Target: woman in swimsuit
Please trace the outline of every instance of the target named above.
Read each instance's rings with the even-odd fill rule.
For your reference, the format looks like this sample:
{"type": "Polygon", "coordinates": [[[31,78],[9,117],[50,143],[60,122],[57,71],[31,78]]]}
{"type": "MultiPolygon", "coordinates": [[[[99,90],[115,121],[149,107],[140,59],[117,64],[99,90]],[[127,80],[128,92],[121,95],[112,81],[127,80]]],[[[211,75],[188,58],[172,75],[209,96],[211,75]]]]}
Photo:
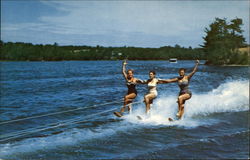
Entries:
{"type": "Polygon", "coordinates": [[[152,100],[156,98],[158,94],[157,89],[157,84],[167,82],[164,82],[168,80],[162,80],[155,77],[156,74],[155,71],[150,71],[149,74],[149,79],[145,81],[146,80],[139,80],[138,78],[137,83],[146,84],[148,85],[148,93],[144,96],[144,100],[146,108],[146,114],[148,114],[150,110],[150,104],[154,103],[152,102],[154,101],[152,100]]]}
{"type": "Polygon", "coordinates": [[[172,79],[167,80],[163,80],[163,84],[164,83],[178,82],[178,87],[179,85],[180,90],[177,102],[178,102],[178,113],[175,115],[180,119],[181,119],[184,113],[184,107],[185,101],[191,98],[192,94],[190,90],[188,88],[189,83],[191,78],[195,73],[197,70],[199,62],[199,60],[196,60],[196,64],[192,71],[189,75],[185,75],[185,69],[183,68],[179,69],[179,77],[172,79]]]}
{"type": "MultiPolygon", "coordinates": [[[[133,74],[133,70],[129,69],[126,73],[126,63],[127,65],[126,59],[123,63],[122,68],[122,73],[126,81],[126,84],[128,88],[128,91],[124,98],[124,104],[120,111],[121,112],[114,112],[115,115],[119,117],[122,117],[122,114],[125,110],[127,105],[131,103],[132,103],[132,102],[136,97],[137,96],[136,83],[139,80],[135,78],[134,78],[133,74]]],[[[128,108],[129,111],[131,111],[131,105],[129,105],[128,108]]]]}

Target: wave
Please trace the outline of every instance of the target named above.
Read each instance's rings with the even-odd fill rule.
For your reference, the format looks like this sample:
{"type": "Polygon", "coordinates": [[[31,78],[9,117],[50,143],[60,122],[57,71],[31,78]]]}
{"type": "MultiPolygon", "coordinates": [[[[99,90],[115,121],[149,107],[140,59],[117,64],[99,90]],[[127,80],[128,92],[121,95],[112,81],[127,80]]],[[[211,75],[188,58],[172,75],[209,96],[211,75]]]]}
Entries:
{"type": "Polygon", "coordinates": [[[48,137],[37,137],[29,138],[16,142],[12,143],[0,144],[0,159],[3,158],[3,159],[13,157],[17,157],[21,154],[26,153],[51,149],[55,149],[59,147],[66,146],[73,146],[80,143],[85,142],[96,140],[98,140],[104,137],[106,138],[115,134],[123,132],[126,132],[131,129],[135,128],[135,126],[133,125],[126,125],[125,122],[122,122],[118,124],[111,124],[103,125],[99,127],[93,128],[80,129],[76,128],[69,130],[59,134],[47,136],[48,137]]]}
{"type": "Polygon", "coordinates": [[[249,81],[232,81],[234,82],[229,82],[221,85],[217,88],[206,94],[198,95],[194,95],[192,99],[188,104],[189,106],[186,112],[186,116],[190,116],[189,117],[197,115],[206,115],[214,113],[227,112],[233,112],[244,111],[249,110],[249,81]]]}
{"type": "Polygon", "coordinates": [[[0,146],[0,157],[3,158],[17,156],[24,153],[47,149],[54,149],[58,146],[69,146],[95,139],[101,139],[99,138],[115,135],[122,132],[126,132],[129,130],[137,129],[145,126],[147,127],[161,125],[191,128],[203,125],[209,125],[219,122],[208,118],[196,119],[197,116],[206,116],[214,113],[229,112],[236,112],[249,110],[249,81],[232,81],[221,85],[217,88],[207,93],[199,94],[194,93],[191,99],[186,102],[185,107],[185,111],[183,120],[170,122],[166,119],[169,117],[174,117],[177,111],[176,96],[160,97],[154,101],[151,111],[150,116],[146,117],[143,117],[143,120],[138,120],[135,115],[144,115],[145,111],[145,106],[142,104],[134,106],[134,109],[132,113],[123,117],[124,120],[116,123],[110,123],[93,128],[77,129],[68,130],[62,133],[55,135],[51,135],[47,137],[29,138],[17,142],[2,144],[0,146]]]}
{"type": "MultiPolygon", "coordinates": [[[[242,80],[240,81],[233,81],[225,83],[221,85],[217,88],[207,93],[199,94],[194,93],[191,99],[186,101],[185,106],[184,120],[172,123],[173,122],[169,123],[167,119],[169,117],[174,117],[177,112],[178,105],[176,101],[177,97],[173,96],[163,97],[157,99],[154,103],[151,110],[150,116],[144,118],[143,123],[159,124],[177,125],[176,124],[183,126],[195,127],[201,123],[210,123],[211,119],[209,122],[203,122],[199,121],[198,123],[194,118],[198,116],[205,116],[216,113],[245,111],[249,110],[249,81],[242,80]]],[[[145,106],[141,105],[134,111],[132,115],[127,116],[127,121],[134,122],[136,115],[143,115],[145,112],[145,106]]]]}

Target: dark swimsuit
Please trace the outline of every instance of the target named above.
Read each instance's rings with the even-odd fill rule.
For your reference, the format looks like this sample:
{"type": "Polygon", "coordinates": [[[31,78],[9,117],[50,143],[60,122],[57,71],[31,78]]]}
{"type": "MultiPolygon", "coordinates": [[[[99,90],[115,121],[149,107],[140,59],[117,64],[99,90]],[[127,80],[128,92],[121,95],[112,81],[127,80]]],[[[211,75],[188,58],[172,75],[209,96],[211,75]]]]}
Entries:
{"type": "Polygon", "coordinates": [[[127,94],[135,93],[137,96],[136,83],[132,82],[127,82],[126,84],[128,88],[128,90],[127,94]]]}
{"type": "MultiPolygon", "coordinates": [[[[190,99],[192,95],[192,92],[188,89],[189,81],[185,81],[179,82],[178,80],[178,84],[180,89],[179,96],[183,95],[184,94],[189,94],[190,95],[190,99]]],[[[182,102],[185,103],[185,102],[186,101],[182,102]]]]}

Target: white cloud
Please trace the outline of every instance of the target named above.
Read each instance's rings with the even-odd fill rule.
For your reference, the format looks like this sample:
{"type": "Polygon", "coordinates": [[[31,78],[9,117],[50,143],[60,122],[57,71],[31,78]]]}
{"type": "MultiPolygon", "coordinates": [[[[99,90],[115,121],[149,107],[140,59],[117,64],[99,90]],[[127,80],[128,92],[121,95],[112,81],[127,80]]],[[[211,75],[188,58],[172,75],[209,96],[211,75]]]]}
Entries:
{"type": "Polygon", "coordinates": [[[1,27],[1,30],[6,31],[20,31],[26,29],[33,31],[41,31],[50,30],[51,28],[52,27],[48,25],[43,23],[34,23],[30,22],[32,23],[20,23],[16,24],[8,23],[3,23],[1,27]]]}
{"type": "MultiPolygon", "coordinates": [[[[168,1],[42,1],[43,3],[60,11],[64,12],[64,14],[58,15],[43,16],[39,17],[40,23],[32,23],[20,24],[20,30],[25,27],[31,28],[31,30],[44,31],[67,36],[69,39],[76,35],[89,36],[98,36],[107,38],[113,36],[123,38],[129,41],[133,41],[134,36],[142,35],[165,38],[176,37],[172,40],[176,43],[186,40],[185,44],[197,46],[202,43],[201,36],[204,34],[204,28],[208,26],[213,21],[215,17],[231,19],[237,17],[242,18],[245,24],[243,29],[247,31],[245,34],[249,38],[249,14],[248,1],[168,1]],[[194,44],[193,40],[197,42],[197,38],[201,40],[199,44],[194,44]],[[177,40],[178,37],[184,40],[177,40]]],[[[16,25],[10,25],[1,29],[5,30],[18,29],[16,25]]],[[[165,40],[169,42],[169,39],[165,40]]]]}
{"type": "Polygon", "coordinates": [[[96,2],[82,1],[61,1],[57,2],[50,2],[53,4],[60,10],[69,11],[68,15],[59,16],[55,17],[51,16],[41,17],[42,22],[53,24],[55,26],[68,26],[65,28],[72,29],[68,32],[86,33],[105,33],[106,31],[115,30],[126,32],[141,32],[149,34],[168,35],[179,33],[207,26],[215,17],[227,17],[229,18],[242,17],[249,22],[246,7],[244,6],[247,2],[240,2],[232,1],[226,2],[207,1],[203,2],[187,1],[188,2],[183,1],[179,2],[171,1],[119,1],[121,2],[113,1],[104,2],[100,1],[96,2]]]}

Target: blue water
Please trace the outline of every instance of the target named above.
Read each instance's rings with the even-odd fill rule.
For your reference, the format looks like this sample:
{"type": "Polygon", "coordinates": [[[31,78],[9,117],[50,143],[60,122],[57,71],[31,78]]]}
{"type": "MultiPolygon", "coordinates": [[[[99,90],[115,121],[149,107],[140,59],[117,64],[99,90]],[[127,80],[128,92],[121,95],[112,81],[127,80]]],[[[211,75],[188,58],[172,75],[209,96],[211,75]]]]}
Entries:
{"type": "MultiPolygon", "coordinates": [[[[166,118],[175,116],[177,109],[176,98],[179,90],[176,83],[158,85],[158,96],[153,105],[150,116],[144,117],[145,108],[143,102],[143,96],[147,91],[146,85],[137,85],[138,94],[131,114],[127,114],[122,118],[118,118],[113,115],[113,111],[119,110],[122,104],[121,100],[127,91],[121,71],[121,61],[63,61],[61,62],[0,62],[1,72],[0,82],[1,88],[0,110],[1,114],[0,121],[0,158],[6,159],[89,159],[106,158],[110,159],[127,158],[147,159],[186,158],[249,158],[249,71],[248,67],[225,67],[200,65],[198,70],[191,80],[190,89],[193,94],[192,98],[186,102],[184,118],[180,121],[170,122],[166,118]],[[74,111],[4,124],[5,122],[17,119],[65,111],[74,110],[74,111]],[[144,120],[137,120],[136,115],[141,115],[144,120]]],[[[135,69],[135,78],[148,79],[148,70],[155,70],[158,78],[173,78],[178,76],[178,68],[185,67],[189,73],[194,65],[194,61],[180,61],[176,64],[165,61],[128,61],[128,68],[135,69]]]]}

